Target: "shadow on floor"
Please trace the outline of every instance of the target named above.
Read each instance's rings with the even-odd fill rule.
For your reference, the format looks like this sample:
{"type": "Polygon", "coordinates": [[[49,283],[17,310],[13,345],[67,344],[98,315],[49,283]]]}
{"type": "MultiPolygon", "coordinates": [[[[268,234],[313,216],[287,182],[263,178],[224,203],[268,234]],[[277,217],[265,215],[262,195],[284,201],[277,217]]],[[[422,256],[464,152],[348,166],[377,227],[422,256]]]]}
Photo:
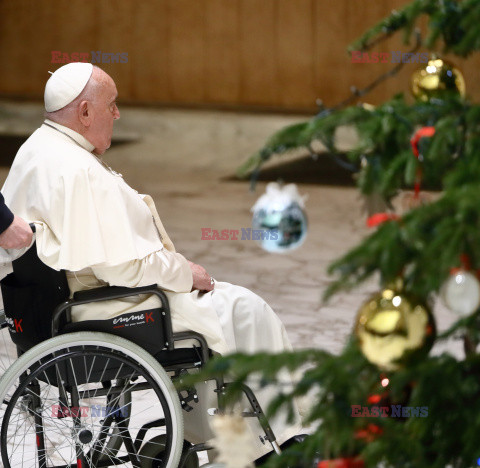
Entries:
{"type": "MultiPolygon", "coordinates": [[[[0,135],[0,167],[10,167],[13,161],[16,154],[21,146],[26,140],[29,136],[0,135]]],[[[115,138],[112,142],[112,147],[118,145],[132,142],[132,139],[127,139],[115,138]]]]}
{"type": "MultiPolygon", "coordinates": [[[[276,181],[281,180],[287,183],[298,183],[320,185],[343,186],[355,187],[355,183],[353,176],[353,172],[342,167],[337,163],[327,154],[321,154],[316,161],[309,156],[284,163],[280,162],[273,167],[262,169],[258,176],[258,181],[276,181]]],[[[229,181],[240,180],[237,176],[230,176],[223,179],[229,181]]]]}

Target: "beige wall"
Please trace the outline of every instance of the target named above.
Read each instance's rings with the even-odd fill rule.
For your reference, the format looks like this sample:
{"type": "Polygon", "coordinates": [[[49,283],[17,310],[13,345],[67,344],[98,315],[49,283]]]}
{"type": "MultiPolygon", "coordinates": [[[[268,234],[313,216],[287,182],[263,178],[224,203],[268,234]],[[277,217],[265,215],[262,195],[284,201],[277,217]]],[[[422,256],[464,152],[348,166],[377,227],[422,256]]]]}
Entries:
{"type": "MultiPolygon", "coordinates": [[[[395,8],[405,4],[405,0],[0,0],[0,96],[41,98],[48,71],[60,66],[51,62],[51,51],[74,52],[128,52],[128,62],[102,65],[116,80],[121,97],[126,102],[244,108],[277,108],[289,110],[315,110],[315,98],[322,98],[327,105],[332,105],[347,96],[351,85],[362,87],[391,66],[383,64],[352,64],[344,48],[366,29],[395,8]]],[[[401,74],[381,86],[364,101],[379,103],[398,91],[408,89],[408,78],[416,65],[409,64],[401,74]]],[[[466,76],[468,93],[480,99],[480,81],[476,76],[480,58],[476,57],[462,67],[466,76]]],[[[385,51],[406,49],[396,37],[375,50],[385,51]]]]}

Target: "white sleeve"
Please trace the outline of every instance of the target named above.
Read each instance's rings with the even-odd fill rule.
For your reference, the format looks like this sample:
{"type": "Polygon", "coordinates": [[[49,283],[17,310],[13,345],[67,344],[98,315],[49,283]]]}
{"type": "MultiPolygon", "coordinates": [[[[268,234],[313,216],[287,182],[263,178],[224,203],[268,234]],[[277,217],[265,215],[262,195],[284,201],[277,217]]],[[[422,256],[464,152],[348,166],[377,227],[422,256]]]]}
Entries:
{"type": "Polygon", "coordinates": [[[139,287],[153,284],[157,284],[160,288],[176,292],[189,292],[192,290],[193,280],[191,269],[189,263],[181,254],[172,252],[166,249],[162,249],[153,253],[142,259],[129,261],[115,266],[109,266],[99,265],[91,267],[95,276],[113,286],[139,287]]]}

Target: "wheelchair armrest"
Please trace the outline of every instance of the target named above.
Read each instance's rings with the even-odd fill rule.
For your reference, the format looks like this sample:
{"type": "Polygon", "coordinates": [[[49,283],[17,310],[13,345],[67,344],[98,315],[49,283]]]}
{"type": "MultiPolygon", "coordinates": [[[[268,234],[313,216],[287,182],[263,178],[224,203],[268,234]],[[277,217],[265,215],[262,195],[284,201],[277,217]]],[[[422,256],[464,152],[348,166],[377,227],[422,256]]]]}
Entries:
{"type": "Polygon", "coordinates": [[[54,311],[52,318],[52,336],[56,336],[59,331],[61,318],[65,312],[75,306],[90,303],[117,299],[145,294],[154,294],[161,300],[162,319],[169,350],[174,349],[174,344],[172,327],[168,300],[164,292],[155,284],[149,286],[133,288],[112,286],[101,287],[89,290],[75,292],[72,298],[58,305],[54,311]]]}
{"type": "Polygon", "coordinates": [[[77,305],[87,303],[116,299],[148,293],[157,293],[158,289],[157,285],[151,285],[149,286],[133,288],[113,286],[108,286],[76,292],[73,296],[73,300],[77,305]]]}

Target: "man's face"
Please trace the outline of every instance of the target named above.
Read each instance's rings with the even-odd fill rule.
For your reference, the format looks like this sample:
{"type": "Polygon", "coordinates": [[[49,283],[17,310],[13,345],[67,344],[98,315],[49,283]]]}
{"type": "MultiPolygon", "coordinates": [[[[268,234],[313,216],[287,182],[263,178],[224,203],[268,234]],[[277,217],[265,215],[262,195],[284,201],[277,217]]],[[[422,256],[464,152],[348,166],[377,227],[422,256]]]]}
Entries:
{"type": "Polygon", "coordinates": [[[101,82],[100,88],[92,104],[93,109],[92,118],[88,139],[95,147],[94,152],[99,155],[103,154],[111,145],[111,141],[113,129],[113,122],[121,117],[116,104],[118,93],[114,82],[106,73],[101,82]]]}

